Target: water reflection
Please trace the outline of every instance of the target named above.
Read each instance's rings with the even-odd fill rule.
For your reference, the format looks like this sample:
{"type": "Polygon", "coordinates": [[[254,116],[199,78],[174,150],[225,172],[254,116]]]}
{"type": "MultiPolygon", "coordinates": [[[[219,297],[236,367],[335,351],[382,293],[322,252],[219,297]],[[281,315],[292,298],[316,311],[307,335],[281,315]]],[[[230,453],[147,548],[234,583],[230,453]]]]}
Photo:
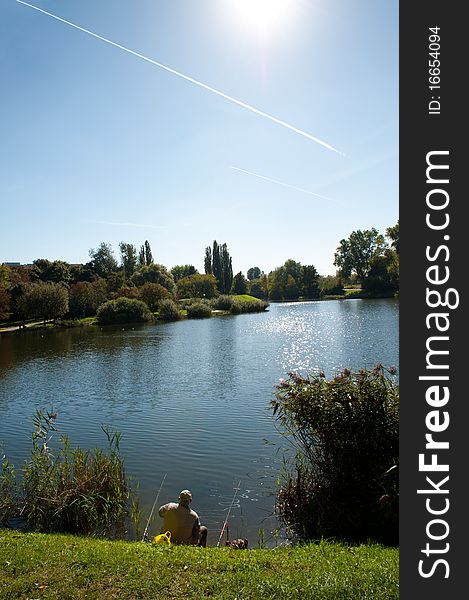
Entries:
{"type": "MultiPolygon", "coordinates": [[[[182,488],[192,489],[195,508],[209,528],[209,543],[216,543],[237,483],[241,480],[241,487],[230,515],[230,537],[249,537],[251,546],[256,544],[259,529],[264,528],[268,539],[278,524],[273,516],[275,493],[281,462],[278,446],[265,443],[265,439],[278,444],[279,438],[270,413],[269,402],[278,379],[294,369],[305,373],[321,368],[329,376],[342,367],[355,369],[381,362],[386,365],[398,364],[398,302],[386,300],[370,301],[353,300],[272,305],[267,313],[186,321],[130,328],[83,328],[45,333],[30,332],[0,337],[0,436],[12,461],[20,465],[30,445],[31,417],[36,407],[54,406],[59,414],[59,424],[75,443],[85,446],[104,445],[105,441],[99,424],[108,424],[123,433],[122,446],[128,473],[139,482],[144,523],[148,517],[156,492],[165,473],[167,477],[160,496],[161,504],[175,499],[182,488]]],[[[161,524],[158,516],[150,528],[156,532],[161,524]]]]}

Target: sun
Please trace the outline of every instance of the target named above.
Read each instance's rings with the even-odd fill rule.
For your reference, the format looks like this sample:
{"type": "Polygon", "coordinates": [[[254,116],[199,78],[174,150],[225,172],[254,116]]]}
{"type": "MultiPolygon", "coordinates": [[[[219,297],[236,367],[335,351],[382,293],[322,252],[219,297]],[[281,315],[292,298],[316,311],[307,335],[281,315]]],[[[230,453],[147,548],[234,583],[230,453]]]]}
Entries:
{"type": "Polygon", "coordinates": [[[293,0],[232,0],[233,10],[237,15],[241,25],[244,27],[248,27],[260,33],[268,33],[276,29],[286,21],[290,15],[292,8],[293,0]]]}

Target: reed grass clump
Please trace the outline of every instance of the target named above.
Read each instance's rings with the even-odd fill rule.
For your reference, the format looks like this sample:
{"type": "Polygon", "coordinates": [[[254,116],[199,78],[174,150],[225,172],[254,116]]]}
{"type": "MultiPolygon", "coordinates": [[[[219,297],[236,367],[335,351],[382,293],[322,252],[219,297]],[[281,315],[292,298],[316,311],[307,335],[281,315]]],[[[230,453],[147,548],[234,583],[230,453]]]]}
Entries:
{"type": "Polygon", "coordinates": [[[187,306],[187,314],[188,318],[207,318],[211,317],[212,313],[212,309],[209,303],[200,301],[201,302],[195,302],[187,306]]]}
{"type": "Polygon", "coordinates": [[[52,449],[54,435],[56,431],[56,413],[37,410],[33,419],[32,445],[31,456],[22,469],[20,483],[10,464],[3,468],[0,502],[2,520],[5,524],[12,516],[20,517],[28,529],[40,532],[58,532],[101,536],[114,538],[123,537],[131,512],[135,513],[136,502],[129,487],[119,446],[121,436],[119,432],[113,432],[106,427],[102,427],[107,439],[107,451],[97,448],[89,450],[78,447],[73,448],[67,435],[61,435],[57,450],[52,449]]]}
{"type": "Polygon", "coordinates": [[[211,300],[211,304],[213,309],[217,310],[230,311],[235,302],[234,297],[224,294],[211,300]]]}
{"type": "Polygon", "coordinates": [[[329,381],[323,374],[307,377],[291,372],[288,379],[280,383],[272,407],[282,430],[294,443],[297,450],[293,464],[289,463],[277,499],[277,510],[281,519],[292,532],[302,539],[334,538],[356,543],[371,540],[392,545],[398,544],[399,388],[391,376],[395,372],[378,365],[373,369],[354,373],[346,369],[329,381]]]}
{"type": "Polygon", "coordinates": [[[265,301],[261,300],[245,300],[241,301],[236,299],[236,296],[230,309],[230,314],[241,314],[248,313],[263,312],[269,307],[269,303],[265,301]]]}

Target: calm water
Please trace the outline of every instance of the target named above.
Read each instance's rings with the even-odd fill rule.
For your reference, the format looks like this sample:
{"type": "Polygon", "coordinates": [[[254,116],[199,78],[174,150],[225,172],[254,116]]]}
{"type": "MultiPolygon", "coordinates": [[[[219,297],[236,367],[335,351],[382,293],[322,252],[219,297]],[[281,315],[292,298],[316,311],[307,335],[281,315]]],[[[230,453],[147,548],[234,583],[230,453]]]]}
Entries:
{"type": "MultiPolygon", "coordinates": [[[[168,473],[157,505],[176,499],[180,489],[189,488],[193,494],[193,506],[209,529],[209,544],[216,543],[236,486],[241,481],[229,522],[231,537],[248,537],[251,547],[257,545],[259,529],[264,529],[268,544],[273,544],[273,530],[279,525],[273,515],[276,485],[282,463],[281,440],[275,428],[269,406],[276,383],[290,370],[305,374],[321,368],[329,377],[341,368],[371,367],[377,362],[398,366],[398,301],[385,299],[275,304],[265,313],[124,328],[80,328],[61,331],[0,336],[0,440],[9,459],[18,466],[26,458],[30,445],[31,418],[36,408],[53,406],[58,412],[60,429],[71,436],[73,443],[88,447],[106,444],[100,425],[107,424],[123,433],[122,448],[128,473],[139,482],[144,526],[163,477],[168,473]]],[[[162,521],[157,516],[150,529],[151,534],[158,533],[162,521]]]]}

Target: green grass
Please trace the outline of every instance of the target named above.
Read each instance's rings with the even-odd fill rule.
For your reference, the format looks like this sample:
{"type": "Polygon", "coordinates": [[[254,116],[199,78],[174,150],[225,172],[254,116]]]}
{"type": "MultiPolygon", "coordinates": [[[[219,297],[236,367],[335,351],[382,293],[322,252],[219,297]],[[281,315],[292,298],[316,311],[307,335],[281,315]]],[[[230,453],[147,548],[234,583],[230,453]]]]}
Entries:
{"type": "Polygon", "coordinates": [[[349,289],[345,288],[344,291],[345,297],[350,299],[351,298],[360,298],[362,294],[362,290],[360,289],[349,289]]]}
{"type": "MultiPolygon", "coordinates": [[[[5,320],[0,320],[0,328],[9,327],[19,326],[23,324],[23,320],[19,320],[11,321],[7,319],[3,319],[5,320]]],[[[25,322],[26,324],[36,322],[39,320],[37,319],[27,319],[25,322]]]]}
{"type": "Polygon", "coordinates": [[[95,316],[92,316],[88,317],[82,318],[79,320],[83,323],[92,324],[96,324],[97,320],[95,316]]]}
{"type": "Polygon", "coordinates": [[[261,301],[257,298],[253,296],[247,294],[244,294],[240,295],[232,295],[231,297],[235,299],[240,302],[259,302],[261,301]]]}
{"type": "Polygon", "coordinates": [[[193,599],[210,598],[232,600],[298,599],[331,600],[398,600],[398,549],[372,545],[352,547],[329,543],[271,550],[236,550],[224,548],[169,547],[138,542],[107,541],[90,538],[57,535],[27,534],[0,529],[0,598],[9,599],[17,598],[104,599],[170,598],[193,599]]]}
{"type": "MultiPolygon", "coordinates": [[[[58,324],[53,321],[47,321],[45,325],[41,319],[29,319],[25,321],[26,326],[32,323],[37,323],[36,325],[27,327],[28,330],[38,330],[46,328],[60,327],[64,326],[63,323],[67,323],[71,326],[92,325],[97,324],[96,317],[93,316],[74,320],[71,319],[59,320],[58,324]]],[[[0,330],[4,328],[17,327],[23,324],[23,321],[0,321],[0,330]]]]}

